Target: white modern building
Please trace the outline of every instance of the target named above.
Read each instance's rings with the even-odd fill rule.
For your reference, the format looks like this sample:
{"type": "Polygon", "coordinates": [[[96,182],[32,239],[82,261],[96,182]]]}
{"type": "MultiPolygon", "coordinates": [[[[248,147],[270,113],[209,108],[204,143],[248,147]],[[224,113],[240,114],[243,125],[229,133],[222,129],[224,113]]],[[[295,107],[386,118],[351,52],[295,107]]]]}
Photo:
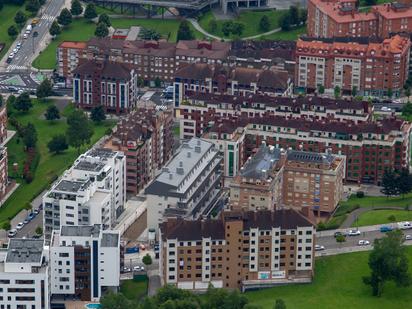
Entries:
{"type": "Polygon", "coordinates": [[[209,210],[218,197],[221,190],[220,182],[221,180],[221,169],[222,159],[218,150],[213,143],[197,138],[193,138],[183,143],[175,156],[166,166],[162,168],[162,172],[149,184],[145,191],[147,198],[147,227],[157,230],[160,223],[167,217],[180,217],[193,220],[198,218],[209,210]]]}
{"type": "Polygon", "coordinates": [[[48,253],[44,248],[44,241],[33,239],[10,239],[7,249],[0,250],[0,309],[49,309],[49,299],[48,268],[47,264],[48,260],[48,253]]]}
{"type": "Polygon", "coordinates": [[[43,201],[44,215],[43,220],[45,237],[48,241],[53,230],[59,230],[60,226],[67,225],[73,226],[80,225],[89,225],[100,224],[105,229],[115,226],[115,219],[122,213],[125,202],[125,158],[123,153],[105,149],[92,149],[77,159],[74,164],[52,187],[43,197],[43,201]]]}
{"type": "Polygon", "coordinates": [[[120,283],[120,235],[119,231],[104,230],[98,225],[90,226],[63,226],[57,231],[53,231],[50,246],[50,289],[53,297],[58,299],[70,296],[85,301],[98,301],[103,293],[107,290],[117,291],[120,283]]]}

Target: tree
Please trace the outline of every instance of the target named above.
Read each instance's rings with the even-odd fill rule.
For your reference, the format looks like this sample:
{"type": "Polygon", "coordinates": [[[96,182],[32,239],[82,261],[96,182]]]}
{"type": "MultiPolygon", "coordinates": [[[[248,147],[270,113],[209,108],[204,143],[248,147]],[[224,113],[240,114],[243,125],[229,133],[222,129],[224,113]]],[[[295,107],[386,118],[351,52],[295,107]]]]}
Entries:
{"type": "Polygon", "coordinates": [[[408,117],[412,116],[412,103],[408,102],[403,106],[402,111],[402,116],[407,117],[408,117]]]}
{"type": "Polygon", "coordinates": [[[218,27],[217,23],[215,19],[212,19],[209,21],[208,28],[211,33],[215,33],[216,32],[218,27]]]}
{"type": "Polygon", "coordinates": [[[222,25],[222,32],[224,35],[225,36],[229,36],[231,34],[233,25],[233,21],[225,21],[222,25]]]}
{"type": "Polygon", "coordinates": [[[388,88],[387,93],[387,97],[390,98],[393,96],[393,92],[391,88],[388,88]]]}
{"type": "Polygon", "coordinates": [[[286,307],[285,302],[281,299],[276,299],[275,302],[273,309],[286,309],[286,307]]]}
{"type": "Polygon", "coordinates": [[[80,147],[90,142],[90,138],[92,137],[93,133],[93,129],[86,115],[82,110],[76,110],[71,113],[67,119],[68,127],[66,133],[67,141],[70,146],[76,147],[79,154],[80,152],[80,147]]]}
{"type": "Polygon", "coordinates": [[[280,24],[282,31],[289,31],[291,27],[291,23],[289,14],[286,14],[281,17],[280,24]]]}
{"type": "Polygon", "coordinates": [[[119,293],[117,293],[109,292],[102,296],[100,300],[101,308],[102,309],[126,309],[133,308],[131,301],[126,298],[123,294],[119,293]]]}
{"type": "Polygon", "coordinates": [[[24,128],[23,139],[24,145],[25,143],[26,148],[35,148],[37,141],[37,134],[35,126],[31,123],[29,122],[24,128]]]}
{"type": "Polygon", "coordinates": [[[325,87],[322,85],[318,85],[318,93],[320,94],[324,94],[325,90],[325,87]]]}
{"type": "Polygon", "coordinates": [[[49,152],[53,153],[58,154],[68,149],[68,145],[67,143],[66,136],[62,134],[60,134],[52,137],[52,139],[48,142],[47,146],[49,150],[49,152]]]}
{"type": "Polygon", "coordinates": [[[265,32],[269,31],[270,27],[270,23],[269,19],[267,15],[263,15],[260,20],[259,25],[259,29],[264,32],[265,32]]]}
{"type": "Polygon", "coordinates": [[[68,9],[66,8],[65,8],[61,11],[60,15],[57,18],[58,23],[63,26],[68,26],[72,21],[72,15],[68,9]]]}
{"type": "Polygon", "coordinates": [[[387,196],[387,197],[398,194],[397,193],[396,182],[396,176],[393,170],[389,169],[386,169],[382,178],[382,184],[381,182],[382,187],[381,192],[387,196]]]}
{"type": "Polygon", "coordinates": [[[395,183],[397,188],[398,194],[400,194],[403,196],[402,197],[406,194],[412,191],[412,177],[407,168],[402,168],[397,178],[395,183]]]}
{"type": "Polygon", "coordinates": [[[50,80],[46,78],[41,83],[37,88],[36,93],[37,98],[42,99],[52,95],[53,91],[52,89],[52,85],[50,80]]]}
{"type": "Polygon", "coordinates": [[[40,6],[39,0],[29,0],[26,5],[26,10],[32,13],[37,13],[40,8],[41,4],[40,6]]]}
{"type": "Polygon", "coordinates": [[[44,115],[46,119],[47,120],[52,121],[58,119],[60,119],[60,116],[58,108],[54,105],[50,105],[47,109],[44,115]]]}
{"type": "Polygon", "coordinates": [[[293,25],[298,25],[300,21],[299,18],[299,11],[297,7],[298,6],[290,6],[288,13],[290,20],[290,24],[293,25]]]}
{"type": "Polygon", "coordinates": [[[156,77],[154,81],[155,86],[156,88],[160,88],[162,83],[162,82],[159,77],[156,77]]]}
{"type": "Polygon", "coordinates": [[[150,255],[148,254],[147,254],[142,258],[142,262],[146,265],[151,265],[152,263],[152,259],[150,255]]]}
{"type": "Polygon", "coordinates": [[[343,234],[341,235],[336,236],[335,240],[337,241],[335,242],[342,243],[346,241],[346,238],[343,234]]]}
{"type": "Polygon", "coordinates": [[[59,35],[61,32],[61,28],[56,20],[51,24],[49,31],[50,35],[55,36],[59,35]]]}
{"type": "Polygon", "coordinates": [[[235,35],[236,35],[240,36],[243,32],[245,27],[243,23],[239,23],[235,22],[232,25],[232,27],[231,32],[235,35]]]}
{"type": "Polygon", "coordinates": [[[177,40],[192,40],[194,39],[194,35],[191,29],[187,20],[183,20],[180,24],[178,29],[177,36],[177,40]]]}
{"type": "Polygon", "coordinates": [[[340,97],[341,93],[341,89],[337,84],[334,88],[334,93],[335,99],[338,99],[340,97]]]}
{"type": "Polygon", "coordinates": [[[82,14],[83,10],[83,8],[79,0],[73,0],[71,3],[71,7],[70,11],[73,16],[78,16],[82,14]]]}
{"type": "Polygon", "coordinates": [[[41,226],[37,226],[35,230],[35,232],[36,234],[41,236],[43,234],[43,230],[41,226]]]}
{"type": "Polygon", "coordinates": [[[108,36],[109,32],[107,25],[104,23],[101,22],[97,24],[95,32],[95,36],[100,38],[104,38],[104,37],[108,36]]]}
{"type": "Polygon", "coordinates": [[[352,89],[352,93],[351,91],[352,96],[356,96],[358,92],[358,90],[356,86],[353,86],[352,89]]]}
{"type": "Polygon", "coordinates": [[[372,289],[372,294],[375,296],[381,296],[385,282],[388,281],[394,281],[398,287],[403,286],[409,286],[411,282],[411,278],[408,269],[408,260],[405,249],[403,245],[404,237],[403,233],[399,230],[387,232],[386,237],[374,240],[374,244],[373,249],[369,256],[368,264],[371,271],[371,275],[363,278],[363,282],[366,284],[371,285],[372,289]]]}
{"type": "Polygon", "coordinates": [[[410,87],[406,87],[404,92],[405,96],[408,98],[408,101],[411,94],[411,90],[410,87]]]}
{"type": "Polygon", "coordinates": [[[161,36],[160,33],[159,33],[153,29],[149,28],[144,28],[143,26],[140,30],[139,35],[140,38],[144,40],[159,40],[161,36]]]}
{"type": "Polygon", "coordinates": [[[95,6],[93,3],[89,3],[86,7],[84,14],[84,17],[89,20],[91,20],[97,17],[97,14],[95,6]]]}
{"type": "Polygon", "coordinates": [[[13,38],[15,38],[18,34],[18,30],[15,25],[11,25],[8,29],[7,32],[8,30],[8,35],[13,38]]]}
{"type": "Polygon", "coordinates": [[[104,23],[108,26],[106,27],[111,27],[111,22],[109,16],[106,14],[104,13],[99,16],[98,23],[104,23]]]}
{"type": "Polygon", "coordinates": [[[377,0],[365,0],[365,2],[366,6],[370,6],[375,5],[377,4],[377,0]]]}
{"type": "Polygon", "coordinates": [[[18,111],[26,112],[32,107],[32,103],[29,95],[28,92],[23,92],[23,93],[19,95],[16,99],[14,103],[14,108],[18,111]]]}
{"type": "Polygon", "coordinates": [[[17,22],[15,23],[21,27],[24,25],[27,20],[27,16],[21,11],[17,11],[16,16],[15,14],[14,21],[17,22]]]}
{"type": "Polygon", "coordinates": [[[9,231],[11,229],[11,225],[10,221],[7,221],[3,223],[2,228],[7,231],[9,231]]]}
{"type": "Polygon", "coordinates": [[[305,24],[307,20],[307,10],[301,10],[300,18],[299,19],[301,24],[305,24]]]}
{"type": "Polygon", "coordinates": [[[102,105],[98,105],[100,106],[97,106],[92,109],[90,117],[94,122],[99,123],[105,120],[106,118],[105,110],[104,109],[102,105]]]}

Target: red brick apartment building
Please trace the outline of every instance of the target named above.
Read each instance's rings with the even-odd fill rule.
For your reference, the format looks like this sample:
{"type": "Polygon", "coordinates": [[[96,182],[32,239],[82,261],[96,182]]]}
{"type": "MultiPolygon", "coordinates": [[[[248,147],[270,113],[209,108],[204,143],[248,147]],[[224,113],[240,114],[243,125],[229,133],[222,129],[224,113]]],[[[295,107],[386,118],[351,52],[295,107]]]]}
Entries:
{"type": "Polygon", "coordinates": [[[76,42],[64,42],[59,45],[58,50],[59,75],[70,79],[72,72],[78,63],[88,59],[98,61],[108,60],[114,62],[118,62],[127,64],[134,69],[138,77],[146,81],[153,81],[157,78],[167,83],[172,83],[174,79],[174,75],[177,65],[184,63],[201,62],[214,64],[215,63],[221,63],[226,57],[230,49],[230,43],[220,42],[208,42],[195,40],[191,41],[180,41],[177,43],[170,43],[164,40],[156,41],[149,41],[137,40],[133,41],[112,39],[113,38],[93,38],[86,42],[82,43],[76,42]],[[77,43],[77,48],[74,47],[77,43]]]}
{"type": "Polygon", "coordinates": [[[371,96],[377,96],[386,95],[389,89],[396,95],[399,95],[408,76],[410,47],[411,43],[409,38],[396,35],[383,41],[375,42],[365,39],[342,40],[338,39],[298,39],[296,50],[296,69],[295,80],[296,86],[310,90],[317,89],[319,85],[323,85],[326,89],[332,89],[337,85],[344,91],[350,93],[355,86],[360,95],[371,96]]]}
{"type": "Polygon", "coordinates": [[[154,109],[148,109],[140,108],[133,111],[120,121],[109,140],[106,142],[105,147],[118,151],[123,151],[126,156],[126,185],[127,191],[136,194],[151,180],[153,179],[155,171],[159,169],[168,162],[172,155],[173,143],[173,135],[172,131],[173,123],[173,113],[170,111],[157,111],[154,109]]]}
{"type": "Polygon", "coordinates": [[[277,211],[223,212],[218,219],[211,219],[191,221],[171,218],[160,225],[160,259],[159,264],[162,284],[171,284],[183,289],[205,291],[211,283],[216,288],[240,289],[244,291],[248,289],[267,287],[280,284],[311,282],[314,271],[314,254],[315,228],[308,220],[293,210],[279,210],[277,211]]]}
{"type": "Polygon", "coordinates": [[[366,37],[377,36],[383,38],[388,38],[390,33],[405,32],[409,32],[412,27],[412,9],[410,0],[405,0],[373,6],[369,12],[360,12],[356,6],[356,0],[309,0],[307,5],[308,7],[307,32],[308,36],[313,37],[333,38],[334,37],[366,37]]]}
{"type": "Polygon", "coordinates": [[[127,112],[134,108],[137,100],[137,76],[134,70],[127,65],[122,63],[118,63],[107,61],[99,61],[97,62],[88,60],[81,63],[73,72],[73,98],[74,102],[78,107],[88,109],[101,105],[108,111],[119,113],[127,112]]]}

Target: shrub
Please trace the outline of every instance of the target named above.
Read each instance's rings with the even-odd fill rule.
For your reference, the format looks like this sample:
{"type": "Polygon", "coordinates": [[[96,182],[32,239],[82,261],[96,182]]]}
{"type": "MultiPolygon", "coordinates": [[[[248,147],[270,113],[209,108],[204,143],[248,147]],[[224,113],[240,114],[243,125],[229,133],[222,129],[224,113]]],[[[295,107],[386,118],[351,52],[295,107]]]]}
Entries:
{"type": "Polygon", "coordinates": [[[356,197],[361,198],[363,198],[365,195],[366,194],[362,191],[357,191],[356,196],[356,197]]]}
{"type": "Polygon", "coordinates": [[[394,215],[390,215],[387,219],[391,222],[396,222],[396,217],[394,215]]]}

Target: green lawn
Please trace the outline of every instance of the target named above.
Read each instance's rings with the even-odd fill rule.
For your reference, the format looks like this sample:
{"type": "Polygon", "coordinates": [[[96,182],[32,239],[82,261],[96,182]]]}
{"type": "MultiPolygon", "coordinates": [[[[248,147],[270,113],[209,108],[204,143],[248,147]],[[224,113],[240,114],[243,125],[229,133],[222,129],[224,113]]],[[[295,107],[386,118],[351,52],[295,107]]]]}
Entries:
{"type": "MultiPolygon", "coordinates": [[[[65,28],[59,36],[49,44],[33,62],[33,67],[40,69],[54,69],[57,63],[56,56],[57,46],[64,41],[87,41],[94,36],[95,24],[84,19],[81,18],[73,20],[72,24],[65,28]]],[[[170,33],[169,41],[174,42],[176,41],[177,30],[180,22],[177,20],[166,20],[144,19],[118,18],[120,19],[111,19],[112,26],[116,28],[128,28],[132,26],[141,26],[154,29],[160,33],[164,38],[168,38],[170,33]]],[[[202,39],[203,35],[192,28],[193,31],[196,38],[202,39]]]]}
{"type": "MultiPolygon", "coordinates": [[[[51,123],[41,117],[47,108],[53,102],[42,102],[34,101],[34,107],[27,113],[16,113],[12,115],[21,123],[26,124],[31,121],[35,126],[37,131],[38,139],[37,147],[40,154],[40,161],[38,166],[34,175],[34,179],[30,184],[26,184],[25,181],[20,178],[25,158],[23,151],[22,141],[15,135],[11,141],[7,144],[9,156],[9,166],[10,176],[16,177],[16,173],[14,172],[12,167],[15,162],[19,163],[19,176],[15,179],[21,184],[15,192],[0,209],[0,227],[4,221],[12,218],[22,209],[35,197],[48,187],[63,171],[69,167],[78,155],[77,151],[73,147],[61,154],[57,155],[51,155],[48,151],[47,144],[53,135],[65,132],[67,126],[65,120],[56,121],[51,123]]],[[[92,138],[92,143],[96,142],[104,134],[107,129],[112,127],[114,123],[108,121],[102,124],[94,127],[94,134],[92,138]]],[[[85,151],[89,146],[86,146],[80,151],[85,151]]]]}
{"type": "Polygon", "coordinates": [[[279,40],[294,41],[298,39],[301,35],[306,33],[306,26],[304,26],[288,31],[282,31],[265,36],[261,37],[261,39],[266,40],[279,40]]]}
{"type": "Polygon", "coordinates": [[[412,204],[412,193],[408,193],[403,197],[399,196],[397,197],[374,197],[366,196],[362,198],[357,198],[356,195],[352,195],[347,201],[341,201],[339,208],[334,215],[339,215],[350,212],[355,209],[361,207],[387,206],[388,207],[404,207],[412,204]]]}
{"type": "MultiPolygon", "coordinates": [[[[2,10],[0,10],[0,43],[5,43],[6,45],[4,49],[0,52],[0,59],[2,58],[4,54],[5,54],[12,43],[13,43],[14,39],[10,38],[7,32],[8,28],[12,25],[15,24],[14,19],[14,17],[16,13],[19,9],[22,9],[22,6],[15,5],[9,4],[4,4],[4,6],[2,10]]],[[[23,10],[24,12],[24,7],[23,10]]]]}
{"type": "Polygon", "coordinates": [[[143,297],[147,295],[148,282],[148,278],[145,276],[139,276],[134,279],[130,280],[126,280],[122,281],[120,288],[120,292],[127,298],[130,300],[139,300],[143,298],[143,297]]]}
{"type": "MultiPolygon", "coordinates": [[[[279,28],[280,17],[284,15],[288,10],[265,10],[263,11],[249,11],[241,12],[239,16],[232,21],[243,23],[246,26],[241,36],[242,37],[247,37],[255,35],[262,33],[262,32],[259,28],[259,22],[262,16],[267,15],[271,23],[271,29],[279,28]]],[[[210,10],[202,16],[199,20],[199,24],[203,27],[202,28],[211,33],[220,37],[224,37],[224,36],[221,30],[222,26],[225,21],[221,20],[216,20],[217,24],[217,31],[213,32],[210,31],[209,22],[215,18],[213,14],[210,10]]],[[[232,35],[228,38],[234,38],[232,35]]]]}
{"type": "Polygon", "coordinates": [[[395,222],[404,221],[412,221],[412,211],[402,210],[372,210],[374,211],[369,211],[360,215],[357,220],[352,226],[364,226],[382,224],[389,223],[393,222],[389,219],[390,215],[395,217],[395,222]]]}
{"type": "MultiPolygon", "coordinates": [[[[261,305],[263,308],[272,309],[276,298],[284,299],[287,309],[400,309],[411,308],[412,296],[412,286],[405,288],[398,288],[391,282],[385,285],[382,296],[378,298],[371,295],[371,288],[363,284],[362,277],[369,273],[369,269],[367,265],[368,256],[369,252],[360,252],[322,258],[316,260],[315,277],[313,284],[283,286],[245,293],[252,304],[261,305]]],[[[412,269],[412,247],[407,247],[410,264],[409,269],[412,269]]]]}

